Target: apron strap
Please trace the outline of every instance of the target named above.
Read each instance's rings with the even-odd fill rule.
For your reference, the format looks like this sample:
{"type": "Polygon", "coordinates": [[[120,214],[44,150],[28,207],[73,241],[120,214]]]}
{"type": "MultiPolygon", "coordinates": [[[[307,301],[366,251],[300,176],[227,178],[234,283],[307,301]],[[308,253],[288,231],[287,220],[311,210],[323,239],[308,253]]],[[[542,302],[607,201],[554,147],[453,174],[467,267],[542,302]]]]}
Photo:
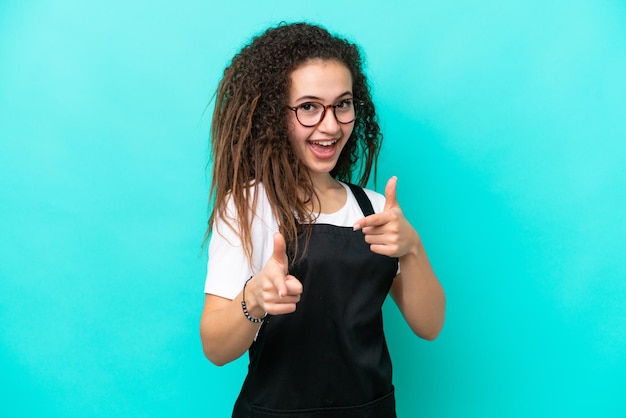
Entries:
{"type": "Polygon", "coordinates": [[[347,183],[356,199],[365,217],[375,213],[372,205],[370,200],[362,188],[356,185],[349,183],[347,183]]]}

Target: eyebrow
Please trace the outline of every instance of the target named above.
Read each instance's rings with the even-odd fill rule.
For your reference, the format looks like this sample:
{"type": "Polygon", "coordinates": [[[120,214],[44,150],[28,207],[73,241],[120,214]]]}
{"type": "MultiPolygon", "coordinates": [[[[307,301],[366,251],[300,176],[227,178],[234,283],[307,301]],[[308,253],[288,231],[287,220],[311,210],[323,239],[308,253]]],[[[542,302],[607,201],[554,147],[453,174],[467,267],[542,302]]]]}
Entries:
{"type": "MultiPolygon", "coordinates": [[[[300,97],[296,99],[296,103],[304,100],[312,100],[319,101],[323,100],[319,97],[310,95],[306,95],[300,97]]],[[[353,93],[350,91],[346,91],[338,96],[335,100],[336,101],[341,99],[345,97],[346,96],[352,96],[353,93]]]]}

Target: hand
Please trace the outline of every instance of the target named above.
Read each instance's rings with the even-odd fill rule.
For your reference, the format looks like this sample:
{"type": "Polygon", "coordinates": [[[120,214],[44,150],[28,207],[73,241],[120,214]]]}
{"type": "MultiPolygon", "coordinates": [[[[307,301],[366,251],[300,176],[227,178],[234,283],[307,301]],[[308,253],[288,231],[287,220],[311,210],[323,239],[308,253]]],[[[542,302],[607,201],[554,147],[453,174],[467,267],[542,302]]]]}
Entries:
{"type": "Polygon", "coordinates": [[[288,274],[288,260],[286,252],[286,244],[283,235],[277,231],[273,237],[274,244],[273,253],[262,270],[251,279],[246,288],[246,300],[249,312],[254,316],[259,317],[263,316],[265,312],[272,315],[291,313],[295,311],[297,302],[299,302],[302,291],[302,284],[293,276],[288,274]],[[249,305],[254,300],[254,306],[249,305]]]}
{"type": "Polygon", "coordinates": [[[417,254],[420,237],[404,216],[397,201],[396,193],[397,177],[393,176],[388,181],[385,188],[385,195],[386,201],[382,212],[368,216],[357,221],[354,225],[354,230],[362,230],[365,236],[365,241],[369,244],[372,252],[392,257],[401,257],[410,253],[417,254]]]}

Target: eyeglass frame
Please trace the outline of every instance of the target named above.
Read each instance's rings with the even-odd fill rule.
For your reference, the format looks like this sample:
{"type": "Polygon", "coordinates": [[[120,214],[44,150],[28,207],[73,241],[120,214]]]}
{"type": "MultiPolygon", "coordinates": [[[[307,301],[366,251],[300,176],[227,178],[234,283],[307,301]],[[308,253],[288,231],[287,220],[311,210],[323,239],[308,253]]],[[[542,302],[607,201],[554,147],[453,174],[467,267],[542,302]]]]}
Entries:
{"type": "Polygon", "coordinates": [[[363,101],[353,98],[347,98],[342,100],[335,104],[325,105],[323,103],[315,101],[307,101],[293,107],[289,106],[286,106],[287,108],[295,113],[296,119],[303,127],[310,128],[318,126],[324,119],[326,115],[326,110],[329,108],[333,108],[333,115],[335,119],[339,124],[346,125],[354,122],[358,118],[357,111],[357,103],[362,106],[363,101]],[[300,106],[305,104],[316,104],[320,105],[323,109],[320,118],[318,122],[312,125],[306,125],[301,122],[298,117],[298,110],[300,106]],[[353,102],[354,110],[354,119],[348,122],[342,122],[337,118],[336,111],[337,107],[346,100],[350,100],[353,102]]]}

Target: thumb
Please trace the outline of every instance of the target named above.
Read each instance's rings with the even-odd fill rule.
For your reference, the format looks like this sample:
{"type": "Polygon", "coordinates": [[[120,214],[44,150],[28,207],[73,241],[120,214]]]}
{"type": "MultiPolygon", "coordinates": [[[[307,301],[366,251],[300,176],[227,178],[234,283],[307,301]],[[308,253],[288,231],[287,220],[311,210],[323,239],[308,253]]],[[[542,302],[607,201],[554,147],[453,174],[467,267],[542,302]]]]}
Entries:
{"type": "Polygon", "coordinates": [[[385,195],[386,201],[384,207],[385,211],[399,206],[397,200],[396,193],[397,177],[393,175],[388,181],[385,188],[385,195]]]}
{"type": "Polygon", "coordinates": [[[285,275],[287,273],[287,269],[288,261],[286,251],[286,244],[285,240],[283,236],[280,232],[276,232],[273,236],[273,252],[271,257],[283,267],[285,275]]]}

